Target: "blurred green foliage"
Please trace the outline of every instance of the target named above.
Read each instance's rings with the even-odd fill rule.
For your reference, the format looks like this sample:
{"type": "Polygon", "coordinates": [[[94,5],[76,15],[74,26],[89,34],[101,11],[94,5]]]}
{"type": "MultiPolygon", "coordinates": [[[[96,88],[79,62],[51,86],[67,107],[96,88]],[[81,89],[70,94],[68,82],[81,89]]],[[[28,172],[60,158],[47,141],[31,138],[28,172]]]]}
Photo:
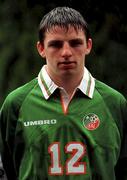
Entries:
{"type": "Polygon", "coordinates": [[[62,1],[56,0],[48,1],[50,0],[35,0],[37,1],[24,0],[20,1],[16,0],[0,0],[0,73],[0,105],[2,104],[5,98],[9,92],[22,85],[37,76],[40,69],[44,62],[38,54],[36,48],[36,43],[38,39],[38,26],[40,21],[44,14],[53,8],[57,6],[68,6],[76,9],[81,12],[89,24],[91,30],[91,34],[93,39],[93,49],[91,54],[87,58],[86,65],[91,72],[94,76],[96,78],[102,81],[116,89],[122,93],[127,97],[127,88],[126,84],[127,74],[127,27],[126,10],[126,6],[123,2],[113,0],[109,3],[106,1],[78,0],[79,1],[70,0],[66,0],[62,1]]]}

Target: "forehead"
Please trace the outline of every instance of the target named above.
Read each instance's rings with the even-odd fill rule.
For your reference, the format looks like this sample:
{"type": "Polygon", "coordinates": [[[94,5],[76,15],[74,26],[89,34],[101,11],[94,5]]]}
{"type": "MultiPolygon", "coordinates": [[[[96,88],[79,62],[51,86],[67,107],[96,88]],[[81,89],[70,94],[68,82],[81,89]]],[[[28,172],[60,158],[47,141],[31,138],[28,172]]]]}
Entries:
{"type": "Polygon", "coordinates": [[[66,39],[79,38],[84,38],[85,36],[84,31],[80,28],[75,28],[72,26],[68,26],[67,28],[65,27],[55,26],[49,29],[49,30],[45,32],[45,40],[48,39],[64,39],[62,38],[66,39]]]}

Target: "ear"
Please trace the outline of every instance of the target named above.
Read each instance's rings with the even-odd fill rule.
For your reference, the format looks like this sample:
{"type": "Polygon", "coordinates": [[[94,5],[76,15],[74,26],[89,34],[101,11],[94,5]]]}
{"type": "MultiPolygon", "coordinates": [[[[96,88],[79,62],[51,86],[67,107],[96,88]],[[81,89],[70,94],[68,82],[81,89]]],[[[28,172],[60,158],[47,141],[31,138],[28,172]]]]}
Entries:
{"type": "Polygon", "coordinates": [[[90,37],[87,41],[87,47],[85,51],[86,56],[87,55],[91,52],[92,46],[92,39],[90,37]]]}
{"type": "Polygon", "coordinates": [[[45,54],[44,45],[40,42],[38,40],[37,44],[37,48],[38,52],[39,53],[41,57],[45,58],[45,54]]]}

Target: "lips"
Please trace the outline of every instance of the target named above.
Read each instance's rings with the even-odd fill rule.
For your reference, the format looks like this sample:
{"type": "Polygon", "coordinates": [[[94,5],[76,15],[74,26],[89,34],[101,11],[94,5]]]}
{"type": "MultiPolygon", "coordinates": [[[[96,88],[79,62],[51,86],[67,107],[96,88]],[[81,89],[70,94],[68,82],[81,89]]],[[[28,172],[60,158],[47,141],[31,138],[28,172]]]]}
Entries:
{"type": "Polygon", "coordinates": [[[75,67],[76,63],[75,61],[64,61],[59,63],[58,64],[60,68],[68,69],[71,69],[75,67]]]}
{"type": "Polygon", "coordinates": [[[64,61],[57,63],[60,64],[66,64],[64,65],[68,64],[66,65],[70,64],[75,63],[75,61],[64,61]]]}

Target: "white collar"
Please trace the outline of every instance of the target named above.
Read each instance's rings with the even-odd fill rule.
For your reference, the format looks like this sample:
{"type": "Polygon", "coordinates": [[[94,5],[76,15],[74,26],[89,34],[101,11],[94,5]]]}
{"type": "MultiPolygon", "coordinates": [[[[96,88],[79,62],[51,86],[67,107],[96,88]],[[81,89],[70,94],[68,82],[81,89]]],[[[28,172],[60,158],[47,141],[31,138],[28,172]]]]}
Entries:
{"type": "MultiPolygon", "coordinates": [[[[54,91],[58,88],[59,88],[51,79],[48,74],[46,70],[45,65],[44,65],[38,75],[38,82],[44,96],[46,100],[47,99],[54,93],[54,91]]],[[[93,96],[95,85],[95,80],[89,72],[85,66],[84,69],[84,74],[82,79],[81,82],[77,88],[81,90],[83,94],[84,94],[90,98],[94,97],[93,96]]]]}

